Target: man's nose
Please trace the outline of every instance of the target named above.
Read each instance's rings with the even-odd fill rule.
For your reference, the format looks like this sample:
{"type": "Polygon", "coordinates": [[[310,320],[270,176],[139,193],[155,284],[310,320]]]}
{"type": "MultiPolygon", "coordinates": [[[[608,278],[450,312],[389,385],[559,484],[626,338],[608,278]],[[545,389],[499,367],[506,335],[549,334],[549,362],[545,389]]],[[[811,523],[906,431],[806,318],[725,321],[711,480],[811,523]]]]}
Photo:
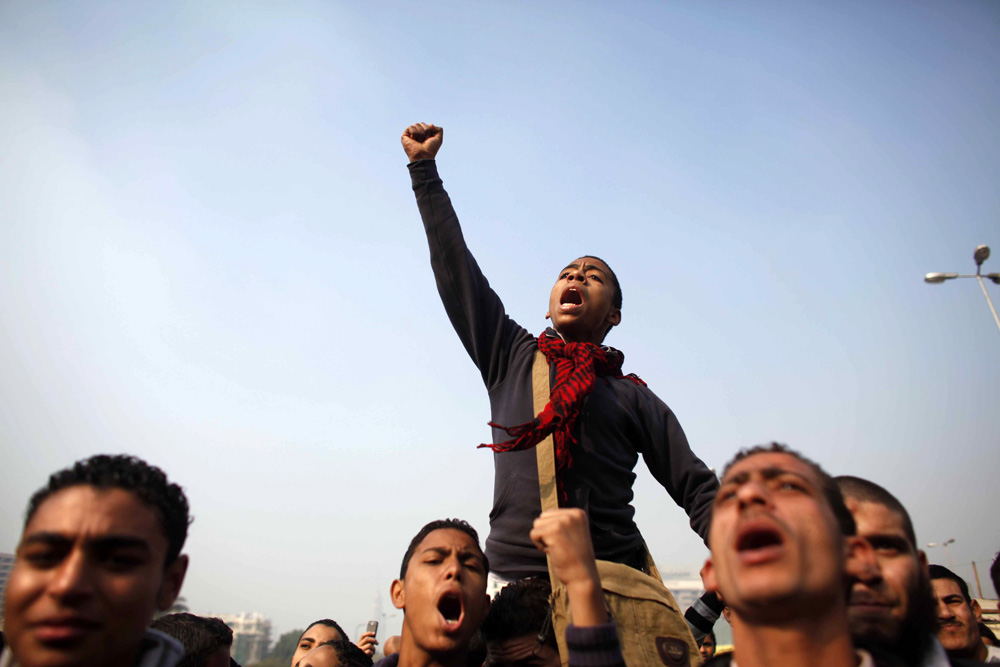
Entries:
{"type": "Polygon", "coordinates": [[[940,597],[937,601],[937,615],[939,619],[944,620],[949,620],[955,617],[949,605],[946,604],[940,597]]]}
{"type": "Polygon", "coordinates": [[[461,581],[462,576],[461,572],[462,572],[461,564],[457,558],[449,558],[445,564],[445,576],[447,580],[452,580],[461,581]]]}
{"type": "Polygon", "coordinates": [[[741,509],[757,504],[767,504],[769,495],[763,483],[758,480],[748,480],[738,488],[736,495],[741,509]]]}
{"type": "Polygon", "coordinates": [[[859,581],[870,586],[875,585],[882,580],[881,568],[875,555],[874,550],[869,547],[856,549],[847,560],[846,567],[848,576],[854,580],[859,581]]]}
{"type": "Polygon", "coordinates": [[[49,593],[61,601],[70,602],[88,597],[93,592],[93,580],[94,574],[92,565],[84,552],[79,549],[74,549],[59,565],[56,569],[48,587],[49,593]]]}

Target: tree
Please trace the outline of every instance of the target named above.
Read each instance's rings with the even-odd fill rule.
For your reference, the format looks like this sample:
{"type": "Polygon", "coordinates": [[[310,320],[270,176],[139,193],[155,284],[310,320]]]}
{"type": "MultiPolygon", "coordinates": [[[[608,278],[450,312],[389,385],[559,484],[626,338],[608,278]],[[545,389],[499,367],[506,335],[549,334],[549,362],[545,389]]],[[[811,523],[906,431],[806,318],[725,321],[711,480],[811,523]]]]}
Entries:
{"type": "Polygon", "coordinates": [[[294,654],[298,644],[298,640],[304,631],[300,629],[294,629],[281,635],[274,645],[267,658],[274,658],[282,661],[285,665],[289,664],[294,654]]]}

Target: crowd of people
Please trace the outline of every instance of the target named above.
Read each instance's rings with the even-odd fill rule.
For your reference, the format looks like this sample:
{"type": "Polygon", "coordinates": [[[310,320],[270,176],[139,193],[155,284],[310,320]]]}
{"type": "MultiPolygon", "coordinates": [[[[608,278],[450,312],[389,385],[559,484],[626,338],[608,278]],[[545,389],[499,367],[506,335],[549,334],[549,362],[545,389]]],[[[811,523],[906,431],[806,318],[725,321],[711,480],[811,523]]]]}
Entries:
{"type": "MultiPolygon", "coordinates": [[[[402,142],[430,249],[431,263],[445,310],[484,381],[491,403],[495,476],[494,504],[485,545],[463,519],[432,520],[411,539],[390,589],[391,602],[404,613],[401,635],[385,640],[379,667],[579,666],[586,667],[717,665],[858,667],[887,666],[935,667],[1000,661],[966,583],[946,568],[928,563],[905,507],[880,484],[857,477],[832,477],[813,461],[777,442],[738,452],[718,477],[693,453],[675,414],[636,375],[623,373],[624,354],[603,342],[622,319],[622,289],[612,268],[597,256],[580,256],[562,269],[548,299],[549,328],[536,337],[511,319],[469,250],[435,164],[444,130],[422,122],[405,129],[402,142]],[[663,584],[632,517],[632,472],[640,457],[705,540],[710,552],[701,573],[707,593],[683,614],[663,584]],[[733,629],[733,651],[717,656],[714,625],[723,614],[733,629]]],[[[219,620],[185,613],[153,618],[177,600],[190,561],[183,551],[190,519],[186,495],[159,469],[129,455],[97,455],[55,473],[31,499],[3,603],[5,623],[0,667],[223,667],[231,664],[232,631],[219,620]]],[[[378,644],[372,631],[353,642],[335,621],[321,618],[303,631],[289,667],[370,667],[378,644]]],[[[990,571],[998,588],[998,565],[990,571]]]]}

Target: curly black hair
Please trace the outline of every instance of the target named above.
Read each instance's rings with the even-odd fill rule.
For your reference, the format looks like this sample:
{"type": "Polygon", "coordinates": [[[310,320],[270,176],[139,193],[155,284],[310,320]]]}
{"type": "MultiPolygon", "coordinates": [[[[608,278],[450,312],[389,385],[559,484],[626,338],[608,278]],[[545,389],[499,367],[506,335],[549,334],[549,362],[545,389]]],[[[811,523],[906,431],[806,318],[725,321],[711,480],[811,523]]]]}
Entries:
{"type": "Polygon", "coordinates": [[[530,634],[539,636],[539,643],[548,643],[555,647],[555,637],[551,629],[551,613],[550,598],[552,593],[551,584],[547,578],[539,577],[530,577],[505,585],[494,598],[481,629],[486,642],[502,641],[530,634]]]}
{"type": "Polygon", "coordinates": [[[166,634],[180,641],[184,647],[185,655],[176,667],[200,667],[206,664],[209,657],[221,648],[231,647],[233,643],[233,630],[220,619],[213,617],[202,617],[187,613],[176,613],[163,616],[153,621],[150,627],[166,634]]]}
{"type": "Polygon", "coordinates": [[[470,524],[463,520],[450,518],[430,522],[423,527],[411,541],[403,558],[400,571],[399,579],[405,579],[409,563],[416,548],[427,535],[436,530],[443,529],[454,529],[465,533],[471,537],[482,557],[485,569],[489,573],[489,563],[479,544],[478,533],[470,524]]]}
{"type": "Polygon", "coordinates": [[[25,527],[45,500],[54,494],[69,487],[84,485],[102,489],[120,488],[133,494],[145,504],[159,511],[168,545],[165,567],[173,563],[179,555],[186,539],[188,527],[192,520],[189,514],[189,504],[181,487],[169,481],[162,470],[136,457],[125,455],[109,455],[101,454],[76,462],[70,467],[52,474],[47,484],[32,495],[27,506],[24,523],[25,527]]]}
{"type": "Polygon", "coordinates": [[[373,659],[358,647],[346,639],[341,640],[333,640],[322,643],[316,647],[325,646],[331,646],[335,651],[338,657],[338,664],[342,667],[371,667],[373,663],[373,659]]]}

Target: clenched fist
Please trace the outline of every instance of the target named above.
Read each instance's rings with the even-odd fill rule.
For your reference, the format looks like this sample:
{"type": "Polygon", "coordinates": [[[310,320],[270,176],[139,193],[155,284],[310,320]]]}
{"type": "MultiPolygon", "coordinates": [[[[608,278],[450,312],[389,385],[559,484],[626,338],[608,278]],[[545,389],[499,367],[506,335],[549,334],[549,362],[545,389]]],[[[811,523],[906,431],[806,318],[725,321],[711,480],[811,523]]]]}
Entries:
{"type": "Polygon", "coordinates": [[[443,137],[443,129],[432,124],[417,123],[405,129],[400,140],[410,162],[422,159],[434,159],[442,143],[443,137]]]}

